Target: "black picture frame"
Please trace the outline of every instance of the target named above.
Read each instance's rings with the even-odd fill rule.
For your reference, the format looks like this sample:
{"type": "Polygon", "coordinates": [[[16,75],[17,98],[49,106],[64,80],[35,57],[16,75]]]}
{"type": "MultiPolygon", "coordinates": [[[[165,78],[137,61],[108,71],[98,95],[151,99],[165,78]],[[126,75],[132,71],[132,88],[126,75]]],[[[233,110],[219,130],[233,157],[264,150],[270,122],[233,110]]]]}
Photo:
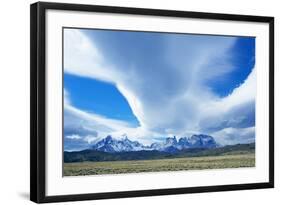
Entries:
{"type": "Polygon", "coordinates": [[[116,7],[75,4],[55,3],[39,2],[31,5],[30,10],[30,200],[39,203],[85,200],[91,200],[117,198],[150,196],[159,195],[182,194],[204,192],[211,192],[252,189],[269,188],[274,188],[274,17],[240,15],[194,12],[167,10],[162,10],[138,8],[116,7]],[[46,108],[46,95],[45,91],[46,87],[45,52],[45,38],[46,32],[45,28],[46,22],[46,9],[74,11],[131,14],[154,16],[163,16],[187,18],[204,19],[256,22],[261,22],[269,24],[269,117],[269,181],[261,183],[238,184],[234,184],[215,186],[191,187],[187,188],[175,188],[152,190],[144,190],[119,192],[97,193],[51,196],[46,196],[45,184],[46,169],[45,161],[46,153],[46,130],[45,126],[46,108]]]}

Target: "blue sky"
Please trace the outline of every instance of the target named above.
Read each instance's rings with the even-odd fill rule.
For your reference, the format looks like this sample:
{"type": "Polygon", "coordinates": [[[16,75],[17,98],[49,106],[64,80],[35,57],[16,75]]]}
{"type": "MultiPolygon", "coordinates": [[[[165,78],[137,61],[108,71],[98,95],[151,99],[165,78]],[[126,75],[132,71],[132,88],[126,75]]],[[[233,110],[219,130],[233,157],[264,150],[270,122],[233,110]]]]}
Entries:
{"type": "Polygon", "coordinates": [[[254,141],[255,131],[255,86],[256,82],[254,64],[255,66],[255,37],[238,37],[206,35],[175,34],[161,33],[76,29],[64,29],[64,68],[65,114],[65,150],[76,150],[83,149],[109,134],[117,138],[126,134],[131,138],[147,144],[171,135],[180,137],[198,133],[210,134],[222,144],[244,143],[254,141]]]}
{"type": "Polygon", "coordinates": [[[65,73],[64,76],[64,88],[71,92],[71,101],[74,106],[91,113],[92,112],[105,116],[109,118],[117,119],[126,121],[131,124],[138,126],[139,124],[136,117],[134,116],[130,107],[126,99],[118,90],[113,84],[104,82],[98,80],[72,75],[65,73]],[[90,90],[91,94],[88,94],[90,90]]]}

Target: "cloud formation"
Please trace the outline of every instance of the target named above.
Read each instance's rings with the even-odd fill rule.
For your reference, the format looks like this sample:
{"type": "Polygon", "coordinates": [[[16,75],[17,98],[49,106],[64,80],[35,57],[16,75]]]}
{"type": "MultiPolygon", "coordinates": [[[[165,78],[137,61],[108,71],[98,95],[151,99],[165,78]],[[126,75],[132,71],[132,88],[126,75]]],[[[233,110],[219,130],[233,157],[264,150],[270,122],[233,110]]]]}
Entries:
{"type": "MultiPolygon", "coordinates": [[[[92,113],[87,112],[74,107],[70,102],[69,98],[69,94],[63,96],[68,96],[66,101],[64,99],[64,145],[65,149],[73,151],[89,147],[93,143],[100,139],[105,137],[109,134],[116,132],[118,130],[122,130],[129,129],[130,125],[125,122],[119,120],[109,119],[103,116],[92,113]]],[[[64,89],[64,93],[68,93],[68,91],[64,89]]]]}
{"type": "MultiPolygon", "coordinates": [[[[70,104],[69,94],[65,91],[65,130],[71,130],[66,135],[68,140],[83,140],[88,143],[106,134],[111,133],[117,137],[125,133],[140,141],[149,143],[152,139],[174,135],[180,136],[192,133],[200,133],[211,134],[222,144],[230,144],[254,140],[255,112],[255,99],[256,73],[254,67],[245,81],[225,97],[220,97],[208,86],[211,81],[222,78],[237,68],[232,64],[231,51],[236,42],[236,38],[196,35],[191,38],[186,38],[182,35],[174,37],[170,35],[166,35],[163,40],[164,49],[156,58],[164,59],[160,65],[152,58],[150,62],[145,64],[134,62],[126,65],[115,62],[105,55],[106,51],[96,44],[94,36],[89,37],[78,29],[64,29],[64,72],[71,74],[91,78],[114,84],[126,99],[139,122],[141,127],[134,128],[124,122],[110,119],[80,110],[70,104]]],[[[142,47],[138,52],[147,52],[146,47],[142,47]]]]}

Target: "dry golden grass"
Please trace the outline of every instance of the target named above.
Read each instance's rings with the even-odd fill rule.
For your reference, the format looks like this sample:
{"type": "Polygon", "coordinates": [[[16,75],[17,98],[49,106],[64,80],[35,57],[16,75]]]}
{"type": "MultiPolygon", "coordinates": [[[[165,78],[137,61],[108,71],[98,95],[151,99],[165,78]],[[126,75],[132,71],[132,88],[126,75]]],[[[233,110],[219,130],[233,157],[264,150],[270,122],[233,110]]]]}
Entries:
{"type": "Polygon", "coordinates": [[[64,176],[96,175],[112,174],[131,173],[148,172],[173,171],[192,170],[215,169],[233,168],[246,167],[255,167],[255,154],[237,154],[235,155],[214,156],[204,157],[199,157],[181,158],[169,159],[151,160],[127,161],[93,162],[64,163],[64,176]]]}

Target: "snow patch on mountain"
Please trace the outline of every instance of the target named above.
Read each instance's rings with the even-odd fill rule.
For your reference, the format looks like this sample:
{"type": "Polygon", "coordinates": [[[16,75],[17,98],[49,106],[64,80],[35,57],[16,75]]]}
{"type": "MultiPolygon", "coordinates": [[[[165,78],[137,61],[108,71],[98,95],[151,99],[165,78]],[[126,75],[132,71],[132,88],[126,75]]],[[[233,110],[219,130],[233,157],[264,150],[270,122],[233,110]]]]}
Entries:
{"type": "Polygon", "coordinates": [[[92,148],[93,149],[99,151],[107,152],[111,153],[116,152],[120,152],[145,151],[149,151],[154,150],[172,153],[182,150],[196,148],[207,148],[205,149],[215,148],[219,146],[216,142],[212,136],[200,134],[198,135],[193,135],[189,138],[183,137],[177,140],[176,136],[166,138],[164,142],[160,143],[153,143],[149,146],[145,146],[137,141],[132,141],[126,136],[121,139],[114,139],[110,135],[103,139],[97,142],[92,148]]]}

